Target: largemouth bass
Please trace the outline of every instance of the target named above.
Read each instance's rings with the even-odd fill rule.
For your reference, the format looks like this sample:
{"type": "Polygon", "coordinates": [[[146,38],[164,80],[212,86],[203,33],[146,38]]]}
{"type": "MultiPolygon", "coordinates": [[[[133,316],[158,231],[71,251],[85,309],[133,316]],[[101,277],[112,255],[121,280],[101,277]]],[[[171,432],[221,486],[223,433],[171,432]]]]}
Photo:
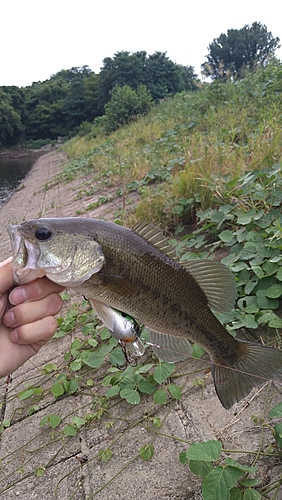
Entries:
{"type": "Polygon", "coordinates": [[[275,377],[282,369],[282,352],[273,348],[237,340],[230,335],[211,310],[226,312],[233,308],[235,297],[235,286],[233,277],[229,270],[222,264],[207,260],[199,260],[183,263],[177,261],[174,251],[160,231],[151,224],[142,224],[132,230],[107,221],[83,218],[60,218],[56,219],[34,219],[8,228],[13,251],[13,263],[16,281],[22,284],[44,275],[54,282],[76,290],[93,301],[104,305],[104,314],[111,314],[112,308],[130,315],[161,337],[161,341],[166,343],[168,349],[172,339],[176,337],[193,341],[203,347],[210,356],[215,389],[221,403],[227,409],[247,395],[253,387],[275,377]]]}

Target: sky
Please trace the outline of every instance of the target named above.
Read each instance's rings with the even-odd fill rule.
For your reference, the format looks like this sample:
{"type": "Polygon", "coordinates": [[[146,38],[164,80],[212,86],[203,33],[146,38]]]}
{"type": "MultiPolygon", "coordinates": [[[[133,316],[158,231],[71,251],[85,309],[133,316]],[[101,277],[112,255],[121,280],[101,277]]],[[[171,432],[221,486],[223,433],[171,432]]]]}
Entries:
{"type": "MultiPolygon", "coordinates": [[[[225,0],[175,0],[170,2],[163,0],[47,0],[11,0],[1,2],[0,9],[1,26],[0,31],[0,85],[28,86],[35,82],[47,80],[52,75],[63,69],[87,65],[94,73],[99,73],[105,57],[113,57],[116,52],[122,51],[135,52],[144,50],[149,54],[156,52],[166,52],[168,57],[175,63],[194,67],[196,73],[200,76],[201,64],[205,62],[209,44],[222,33],[227,33],[227,29],[239,29],[254,22],[265,24],[274,37],[279,37],[282,45],[281,0],[270,0],[266,3],[252,0],[229,2],[225,0]]],[[[276,51],[276,56],[282,60],[282,47],[276,51]]]]}

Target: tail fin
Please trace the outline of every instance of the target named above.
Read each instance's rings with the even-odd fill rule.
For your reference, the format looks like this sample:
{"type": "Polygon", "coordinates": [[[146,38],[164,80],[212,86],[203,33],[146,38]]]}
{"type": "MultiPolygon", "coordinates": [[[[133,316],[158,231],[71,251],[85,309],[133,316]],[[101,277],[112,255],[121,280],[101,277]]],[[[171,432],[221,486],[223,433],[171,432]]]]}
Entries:
{"type": "Polygon", "coordinates": [[[264,383],[265,381],[273,379],[278,373],[282,371],[282,352],[277,349],[247,342],[239,341],[244,343],[244,353],[238,359],[234,365],[230,367],[226,367],[214,364],[212,371],[215,387],[218,397],[224,408],[229,409],[237,402],[249,394],[253,387],[264,383]]]}

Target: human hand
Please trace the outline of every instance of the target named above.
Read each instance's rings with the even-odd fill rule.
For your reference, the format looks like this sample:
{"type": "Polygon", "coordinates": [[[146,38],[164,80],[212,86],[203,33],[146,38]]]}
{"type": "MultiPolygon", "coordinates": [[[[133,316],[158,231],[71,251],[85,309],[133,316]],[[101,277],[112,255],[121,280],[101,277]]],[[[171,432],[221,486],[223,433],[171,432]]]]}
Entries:
{"type": "Polygon", "coordinates": [[[59,294],[64,288],[52,282],[46,278],[41,278],[27,284],[19,286],[15,286],[12,267],[10,258],[5,261],[0,264],[0,377],[10,374],[18,368],[37,352],[45,344],[51,339],[57,328],[57,319],[53,316],[60,311],[62,306],[62,300],[59,294]]]}

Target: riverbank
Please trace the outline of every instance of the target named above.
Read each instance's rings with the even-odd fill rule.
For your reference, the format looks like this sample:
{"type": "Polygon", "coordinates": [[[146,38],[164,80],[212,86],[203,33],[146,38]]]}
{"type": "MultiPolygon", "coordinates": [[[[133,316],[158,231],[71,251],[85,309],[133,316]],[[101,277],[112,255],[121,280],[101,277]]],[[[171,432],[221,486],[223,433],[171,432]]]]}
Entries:
{"type": "MultiPolygon", "coordinates": [[[[117,398],[109,399],[109,407],[103,406],[101,381],[107,373],[107,367],[94,371],[88,368],[85,387],[80,391],[67,393],[57,399],[51,395],[50,388],[63,369],[68,380],[74,380],[82,375],[65,367],[64,358],[74,340],[85,342],[85,337],[78,328],[62,338],[54,340],[40,350],[38,354],[13,374],[13,381],[8,386],[5,380],[1,380],[0,395],[2,403],[2,416],[5,426],[1,436],[0,455],[2,462],[0,472],[0,497],[6,500],[30,500],[43,497],[47,500],[87,500],[91,498],[98,500],[201,500],[201,481],[178,461],[179,452],[188,449],[189,443],[219,438],[226,449],[238,449],[243,451],[231,456],[243,462],[245,458],[243,450],[260,448],[261,427],[251,425],[251,415],[262,415],[264,404],[263,394],[268,391],[265,387],[259,394],[255,390],[250,397],[236,405],[229,411],[223,410],[216,396],[207,363],[197,359],[177,365],[177,377],[174,382],[182,387],[182,398],[163,405],[154,405],[151,398],[143,394],[140,404],[131,405],[117,398]],[[154,456],[149,461],[141,460],[139,450],[150,443],[154,445],[154,456]],[[78,423],[72,436],[63,432],[64,426],[72,424],[74,417],[78,423]],[[29,386],[39,391],[29,398],[23,395],[29,386]],[[61,424],[52,428],[50,416],[62,418],[61,424]],[[94,418],[95,412],[104,408],[105,413],[103,418],[94,418]],[[39,424],[46,418],[45,425],[39,424]],[[159,420],[161,427],[154,423],[159,420]]],[[[59,175],[68,159],[62,151],[53,151],[39,158],[23,182],[20,188],[0,210],[0,256],[2,260],[12,254],[6,225],[38,217],[68,217],[82,213],[88,217],[102,217],[112,219],[123,203],[122,197],[115,195],[116,187],[112,191],[113,199],[99,207],[96,202],[102,194],[110,194],[96,190],[94,196],[78,196],[84,185],[84,178],[65,183],[54,182],[54,177],[59,175]],[[90,203],[95,208],[86,211],[90,203]]],[[[281,473],[270,458],[267,463],[260,461],[260,477],[270,479],[281,473]]],[[[269,442],[274,441],[271,432],[265,429],[269,434],[269,442]]],[[[140,364],[146,363],[142,357],[140,364]]]]}
{"type": "Polygon", "coordinates": [[[10,255],[10,244],[7,229],[8,223],[19,223],[30,218],[38,217],[47,211],[50,193],[44,190],[44,185],[57,174],[59,173],[62,166],[66,160],[66,156],[63,152],[53,151],[39,157],[30,171],[20,185],[11,196],[8,201],[4,204],[0,211],[0,256],[1,260],[10,255]]]}

